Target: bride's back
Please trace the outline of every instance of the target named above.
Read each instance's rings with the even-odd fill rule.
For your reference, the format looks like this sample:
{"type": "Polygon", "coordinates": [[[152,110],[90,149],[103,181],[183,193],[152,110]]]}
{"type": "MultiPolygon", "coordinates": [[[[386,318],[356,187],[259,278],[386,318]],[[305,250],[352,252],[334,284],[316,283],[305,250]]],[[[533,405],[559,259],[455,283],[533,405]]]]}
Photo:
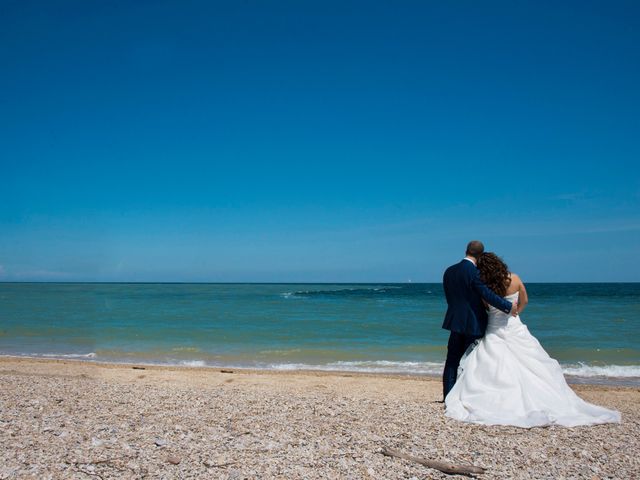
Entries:
{"type": "Polygon", "coordinates": [[[508,296],[520,291],[522,284],[520,277],[516,274],[512,272],[509,274],[510,282],[508,286],[507,284],[506,295],[504,296],[508,296]]]}

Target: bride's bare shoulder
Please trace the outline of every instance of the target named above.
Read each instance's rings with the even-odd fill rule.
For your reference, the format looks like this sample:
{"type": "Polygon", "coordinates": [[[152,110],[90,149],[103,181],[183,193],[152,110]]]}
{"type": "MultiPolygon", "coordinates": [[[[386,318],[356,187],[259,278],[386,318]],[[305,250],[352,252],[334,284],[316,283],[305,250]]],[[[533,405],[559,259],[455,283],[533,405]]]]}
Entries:
{"type": "Polygon", "coordinates": [[[519,291],[521,284],[522,286],[522,281],[518,275],[512,272],[511,271],[510,276],[511,281],[510,283],[507,290],[507,294],[512,294],[518,291],[519,291]]]}

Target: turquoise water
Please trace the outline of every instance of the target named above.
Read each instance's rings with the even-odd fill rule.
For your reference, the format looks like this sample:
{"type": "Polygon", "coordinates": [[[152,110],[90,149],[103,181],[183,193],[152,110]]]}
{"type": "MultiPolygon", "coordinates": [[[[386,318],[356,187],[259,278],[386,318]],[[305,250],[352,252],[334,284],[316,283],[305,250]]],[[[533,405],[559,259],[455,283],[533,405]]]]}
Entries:
{"type": "MultiPolygon", "coordinates": [[[[139,284],[1,283],[0,288],[0,354],[89,359],[100,361],[292,369],[307,368],[428,374],[440,375],[448,333],[440,328],[446,305],[441,284],[139,284]]],[[[602,379],[640,385],[640,283],[628,284],[528,284],[530,303],[522,318],[549,353],[562,363],[566,373],[577,378],[602,379]]]]}

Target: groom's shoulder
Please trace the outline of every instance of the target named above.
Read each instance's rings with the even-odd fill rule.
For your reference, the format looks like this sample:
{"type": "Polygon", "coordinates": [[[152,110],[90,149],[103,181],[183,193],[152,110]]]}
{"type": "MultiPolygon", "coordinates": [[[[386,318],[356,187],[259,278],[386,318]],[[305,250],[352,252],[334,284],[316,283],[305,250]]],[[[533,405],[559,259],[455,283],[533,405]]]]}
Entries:
{"type": "Polygon", "coordinates": [[[463,260],[450,266],[445,270],[445,276],[447,273],[451,273],[465,269],[466,266],[465,263],[470,263],[470,262],[463,260]]]}
{"type": "Polygon", "coordinates": [[[454,271],[461,275],[465,277],[471,277],[477,274],[477,267],[471,262],[465,259],[463,259],[458,263],[449,268],[454,268],[454,271]]]}
{"type": "Polygon", "coordinates": [[[455,269],[459,267],[460,265],[460,263],[456,263],[451,265],[444,271],[450,271],[455,269]]]}

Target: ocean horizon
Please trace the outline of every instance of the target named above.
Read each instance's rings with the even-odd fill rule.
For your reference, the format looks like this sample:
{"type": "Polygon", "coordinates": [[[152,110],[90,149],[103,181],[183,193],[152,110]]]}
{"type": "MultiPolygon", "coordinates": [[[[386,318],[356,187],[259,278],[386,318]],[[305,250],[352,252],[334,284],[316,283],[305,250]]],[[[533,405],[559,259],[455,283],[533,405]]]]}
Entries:
{"type": "MultiPolygon", "coordinates": [[[[315,370],[440,376],[444,360],[448,333],[440,327],[446,306],[441,283],[337,283],[169,282],[1,282],[0,287],[0,355],[87,360],[100,362],[284,370],[315,370]]],[[[571,382],[640,385],[640,350],[635,342],[640,338],[640,283],[527,283],[530,303],[521,318],[553,358],[557,359],[571,382]]]]}

